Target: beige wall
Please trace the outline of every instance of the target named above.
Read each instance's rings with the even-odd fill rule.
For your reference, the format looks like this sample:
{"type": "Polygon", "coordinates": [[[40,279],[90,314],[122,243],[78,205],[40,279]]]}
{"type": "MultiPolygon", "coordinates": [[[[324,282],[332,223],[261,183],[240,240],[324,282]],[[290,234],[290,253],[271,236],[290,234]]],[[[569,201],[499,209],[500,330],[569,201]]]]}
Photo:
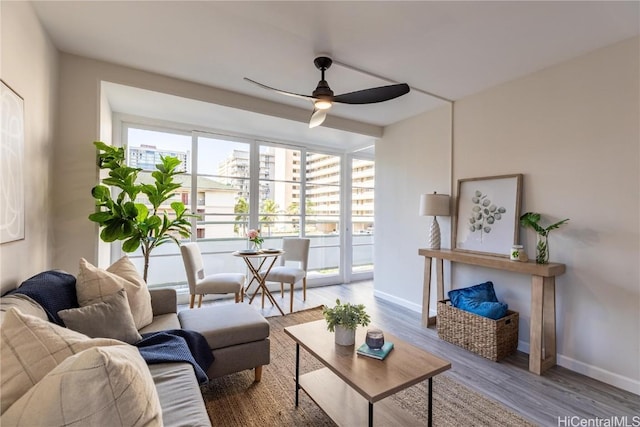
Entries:
{"type": "MultiPolygon", "coordinates": [[[[420,194],[434,192],[450,194],[451,155],[450,106],[444,106],[428,114],[424,114],[386,128],[382,139],[376,143],[375,154],[376,165],[375,216],[374,274],[376,295],[405,305],[417,311],[421,310],[423,263],[417,255],[418,248],[425,246],[432,217],[418,217],[420,194]]],[[[449,218],[438,218],[443,239],[442,246],[449,247],[448,239],[450,227],[449,218]]],[[[436,300],[434,295],[432,307],[436,300]]]]}
{"type": "Polygon", "coordinates": [[[1,32],[0,37],[1,48],[0,77],[24,98],[25,115],[25,239],[0,245],[0,286],[2,294],[31,276],[54,266],[52,262],[51,193],[51,178],[57,90],[58,53],[40,25],[30,4],[26,2],[12,2],[2,1],[0,5],[1,32]]]}
{"type": "MultiPolygon", "coordinates": [[[[559,364],[640,394],[640,221],[639,39],[635,38],[588,54],[455,102],[454,114],[453,179],[516,173],[524,173],[523,211],[538,211],[549,221],[569,217],[571,222],[550,234],[551,259],[567,264],[567,273],[557,279],[556,293],[559,364]]],[[[382,245],[376,253],[376,289],[395,289],[393,295],[406,299],[408,307],[420,299],[421,263],[416,263],[416,252],[421,243],[412,237],[413,231],[426,232],[428,226],[402,212],[398,222],[381,207],[376,220],[376,232],[398,235],[393,247],[391,238],[375,240],[382,245]],[[397,256],[384,257],[384,246],[395,248],[409,260],[403,264],[397,256]],[[406,272],[397,273],[406,280],[394,280],[391,272],[406,269],[409,262],[413,271],[411,283],[406,272]]],[[[410,131],[417,126],[414,119],[394,127],[394,134],[405,135],[404,139],[383,140],[376,150],[378,176],[388,176],[400,169],[401,173],[392,186],[377,186],[376,201],[398,198],[397,189],[415,186],[438,189],[443,181],[441,176],[432,177],[417,167],[431,168],[433,151],[425,149],[423,135],[410,131]],[[394,156],[391,164],[386,157],[394,156]],[[397,166],[407,164],[406,170],[397,166]]],[[[452,281],[457,288],[490,280],[494,281],[498,296],[520,313],[520,348],[528,352],[530,284],[528,277],[486,269],[454,265],[452,281]]],[[[529,257],[534,255],[535,235],[530,230],[520,230],[529,257]]],[[[421,116],[426,129],[434,112],[421,116]]],[[[416,194],[406,194],[416,202],[416,194]]]]}

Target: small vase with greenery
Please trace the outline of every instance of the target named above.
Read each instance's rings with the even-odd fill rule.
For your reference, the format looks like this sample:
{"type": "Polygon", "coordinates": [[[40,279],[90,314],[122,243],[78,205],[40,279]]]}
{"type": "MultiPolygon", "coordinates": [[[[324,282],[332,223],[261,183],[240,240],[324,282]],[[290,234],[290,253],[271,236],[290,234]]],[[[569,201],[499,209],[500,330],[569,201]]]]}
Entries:
{"type": "Polygon", "coordinates": [[[327,329],[331,332],[336,332],[336,344],[349,346],[355,344],[355,332],[358,326],[367,326],[370,322],[370,316],[366,313],[364,304],[358,304],[358,305],[347,303],[342,304],[339,299],[336,299],[336,305],[332,308],[323,305],[323,313],[324,317],[327,322],[327,329]]]}
{"type": "Polygon", "coordinates": [[[541,218],[540,213],[528,212],[520,216],[520,226],[531,228],[537,233],[536,256],[536,263],[541,264],[547,264],[549,261],[549,251],[548,238],[550,231],[558,228],[569,220],[568,218],[545,227],[538,224],[541,218]]]}
{"type": "Polygon", "coordinates": [[[133,252],[140,247],[144,258],[144,266],[143,279],[147,280],[150,255],[153,249],[165,243],[174,242],[179,245],[178,237],[189,238],[191,234],[190,218],[196,215],[190,214],[182,202],[169,200],[176,196],[175,191],[182,186],[174,181],[174,176],[184,173],[176,170],[181,162],[177,158],[169,156],[161,156],[161,163],[156,165],[157,170],[151,173],[155,181],[151,184],[138,183],[138,173],[143,169],[126,166],[124,148],[110,146],[97,140],[94,144],[98,150],[97,164],[100,169],[109,169],[109,176],[91,190],[95,200],[97,211],[89,216],[90,220],[99,224],[101,228],[100,237],[105,242],[124,240],[122,247],[123,252],[133,252]],[[141,194],[145,196],[151,208],[137,200],[141,194]],[[112,195],[111,187],[116,187],[120,191],[112,195]]]}
{"type": "Polygon", "coordinates": [[[247,233],[247,237],[250,242],[252,243],[253,249],[254,249],[258,251],[262,248],[262,245],[264,241],[260,234],[260,230],[258,229],[250,229],[247,233]]]}

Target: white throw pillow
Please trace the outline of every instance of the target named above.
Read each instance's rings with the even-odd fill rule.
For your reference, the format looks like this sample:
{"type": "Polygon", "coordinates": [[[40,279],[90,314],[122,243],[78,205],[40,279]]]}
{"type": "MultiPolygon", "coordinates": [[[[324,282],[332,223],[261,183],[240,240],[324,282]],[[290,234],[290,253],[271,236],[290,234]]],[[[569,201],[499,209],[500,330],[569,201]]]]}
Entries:
{"type": "Polygon", "coordinates": [[[8,409],[0,418],[0,424],[8,426],[34,426],[39,425],[62,426],[162,426],[162,416],[159,398],[151,375],[137,348],[125,345],[106,347],[97,347],[86,350],[68,358],[48,374],[8,409]]]}
{"type": "Polygon", "coordinates": [[[0,413],[2,413],[47,374],[67,358],[88,348],[99,346],[122,345],[121,341],[101,338],[97,339],[92,339],[80,333],[64,328],[45,320],[32,316],[23,314],[15,308],[11,308],[5,315],[3,322],[0,328],[0,390],[1,402],[0,413]]]}
{"type": "Polygon", "coordinates": [[[133,318],[137,329],[141,329],[152,322],[153,316],[150,293],[146,284],[126,255],[105,270],[95,267],[83,258],[80,261],[80,269],[76,283],[76,291],[79,305],[83,307],[103,300],[104,297],[115,294],[119,289],[125,289],[133,318]]]}
{"type": "Polygon", "coordinates": [[[126,293],[124,289],[120,289],[119,291],[112,295],[103,298],[103,300],[87,306],[59,311],[58,314],[63,321],[66,327],[86,335],[93,338],[111,338],[133,344],[142,339],[135,325],[128,302],[126,293]]]}

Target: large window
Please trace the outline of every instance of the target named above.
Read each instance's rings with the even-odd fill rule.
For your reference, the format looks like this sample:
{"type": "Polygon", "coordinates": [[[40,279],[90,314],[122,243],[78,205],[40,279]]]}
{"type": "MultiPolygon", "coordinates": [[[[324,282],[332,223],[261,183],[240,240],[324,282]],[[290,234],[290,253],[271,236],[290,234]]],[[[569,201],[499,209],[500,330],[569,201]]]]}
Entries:
{"type": "Polygon", "coordinates": [[[300,165],[300,150],[272,146],[261,144],[259,148],[259,178],[258,182],[259,200],[259,226],[266,245],[271,246],[278,246],[275,240],[287,236],[298,236],[302,233],[300,229],[302,212],[300,205],[301,196],[300,187],[301,176],[300,165]]]}
{"type": "MultiPolygon", "coordinates": [[[[308,282],[323,278],[322,283],[339,283],[352,272],[372,271],[373,219],[373,160],[351,160],[350,185],[344,185],[342,165],[346,156],[269,142],[197,131],[183,131],[123,123],[123,142],[127,147],[127,158],[130,166],[142,168],[140,178],[151,181],[151,174],[162,155],[176,156],[181,160],[184,173],[178,177],[181,187],[174,195],[199,216],[192,221],[192,240],[199,241],[207,273],[224,272],[246,272],[241,259],[231,256],[231,252],[247,247],[246,232],[251,228],[260,228],[266,247],[280,247],[282,237],[303,236],[311,239],[308,282]],[[342,240],[343,226],[352,229],[347,240],[342,240]],[[354,246],[345,252],[342,246],[346,242],[354,246]],[[345,210],[342,200],[352,200],[345,210]],[[347,272],[344,268],[345,260],[351,264],[347,272]]],[[[152,252],[148,281],[151,286],[186,287],[184,270],[178,246],[166,244],[152,252]]],[[[142,270],[142,253],[134,253],[129,256],[142,270]]]]}
{"type": "MultiPolygon", "coordinates": [[[[191,195],[191,178],[192,138],[190,133],[174,132],[167,132],[155,129],[130,127],[125,129],[126,156],[129,166],[143,169],[138,174],[139,181],[145,183],[152,183],[154,180],[151,174],[155,169],[155,165],[160,163],[160,157],[169,155],[176,157],[182,161],[180,168],[186,173],[175,178],[181,185],[173,199],[181,201],[189,206],[191,195]]],[[[149,285],[173,286],[180,287],[184,280],[184,268],[179,269],[176,267],[182,267],[182,260],[178,248],[174,245],[167,244],[157,247],[151,254],[150,264],[148,272],[148,281],[149,285]]],[[[144,263],[141,250],[129,255],[139,271],[143,271],[144,263]]],[[[146,197],[141,193],[135,202],[148,204],[146,197]]],[[[160,209],[165,210],[161,205],[160,209]]]]}
{"type": "Polygon", "coordinates": [[[370,160],[356,159],[352,159],[351,166],[351,214],[352,246],[352,273],[357,273],[365,271],[371,271],[373,268],[373,245],[374,223],[374,194],[375,172],[374,161],[370,160]]]}
{"type": "Polygon", "coordinates": [[[231,141],[207,136],[196,136],[197,152],[197,159],[193,162],[197,165],[196,174],[197,190],[199,195],[197,205],[191,208],[200,215],[197,222],[199,229],[204,230],[197,239],[210,240],[223,240],[244,239],[249,226],[250,202],[250,144],[246,142],[231,141]]]}
{"type": "Polygon", "coordinates": [[[305,188],[306,197],[305,202],[305,235],[311,238],[310,257],[310,265],[316,268],[319,274],[328,275],[340,273],[341,255],[340,245],[341,185],[341,157],[317,152],[308,152],[306,156],[305,169],[306,173],[305,188]]]}

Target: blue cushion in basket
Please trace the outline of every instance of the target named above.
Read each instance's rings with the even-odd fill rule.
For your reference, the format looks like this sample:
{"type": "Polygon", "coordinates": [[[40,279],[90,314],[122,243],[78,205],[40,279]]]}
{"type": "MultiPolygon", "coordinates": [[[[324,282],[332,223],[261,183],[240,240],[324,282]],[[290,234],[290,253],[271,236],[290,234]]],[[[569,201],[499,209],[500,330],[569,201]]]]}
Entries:
{"type": "Polygon", "coordinates": [[[457,308],[485,317],[496,320],[506,316],[508,308],[507,303],[488,301],[483,301],[470,297],[460,295],[458,298],[458,304],[457,308]]]}
{"type": "Polygon", "coordinates": [[[480,301],[493,302],[498,302],[491,280],[490,281],[466,288],[452,290],[448,292],[449,299],[454,307],[459,308],[459,300],[460,296],[464,296],[470,298],[480,301]]]}

